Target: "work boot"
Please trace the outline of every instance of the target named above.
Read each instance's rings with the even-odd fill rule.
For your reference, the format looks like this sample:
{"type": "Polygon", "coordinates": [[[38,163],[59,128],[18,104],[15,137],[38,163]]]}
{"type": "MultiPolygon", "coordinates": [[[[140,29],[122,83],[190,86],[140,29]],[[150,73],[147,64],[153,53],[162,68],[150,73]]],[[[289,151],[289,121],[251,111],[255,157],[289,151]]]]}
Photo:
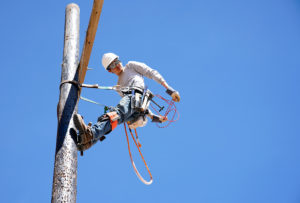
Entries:
{"type": "Polygon", "coordinates": [[[94,142],[91,141],[85,144],[77,144],[77,149],[82,152],[88,149],[93,146],[94,142]]]}
{"type": "Polygon", "coordinates": [[[90,123],[87,125],[85,124],[81,115],[79,114],[75,114],[73,119],[74,121],[75,126],[79,132],[78,135],[77,145],[84,145],[92,142],[93,138],[93,135],[91,129],[91,123],[90,123]]]}

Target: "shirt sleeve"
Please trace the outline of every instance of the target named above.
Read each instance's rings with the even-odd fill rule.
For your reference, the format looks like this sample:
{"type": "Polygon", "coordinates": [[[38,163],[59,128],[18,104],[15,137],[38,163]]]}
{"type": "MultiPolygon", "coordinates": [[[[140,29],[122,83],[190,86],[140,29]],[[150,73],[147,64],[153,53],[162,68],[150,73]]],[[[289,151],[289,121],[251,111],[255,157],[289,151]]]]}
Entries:
{"type": "Polygon", "coordinates": [[[164,82],[165,82],[165,80],[160,73],[156,70],[151,68],[144,63],[133,61],[129,61],[128,63],[135,71],[148,78],[152,79],[158,83],[161,84],[164,82]]]}

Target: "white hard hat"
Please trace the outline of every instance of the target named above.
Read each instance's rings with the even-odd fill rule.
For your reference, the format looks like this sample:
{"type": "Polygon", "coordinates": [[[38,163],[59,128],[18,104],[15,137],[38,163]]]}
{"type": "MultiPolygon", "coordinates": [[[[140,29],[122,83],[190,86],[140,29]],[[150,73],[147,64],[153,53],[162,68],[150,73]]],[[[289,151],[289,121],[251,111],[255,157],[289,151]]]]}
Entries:
{"type": "Polygon", "coordinates": [[[120,57],[113,53],[105,53],[102,58],[102,64],[105,69],[109,68],[108,67],[114,60],[119,58],[120,57]]]}

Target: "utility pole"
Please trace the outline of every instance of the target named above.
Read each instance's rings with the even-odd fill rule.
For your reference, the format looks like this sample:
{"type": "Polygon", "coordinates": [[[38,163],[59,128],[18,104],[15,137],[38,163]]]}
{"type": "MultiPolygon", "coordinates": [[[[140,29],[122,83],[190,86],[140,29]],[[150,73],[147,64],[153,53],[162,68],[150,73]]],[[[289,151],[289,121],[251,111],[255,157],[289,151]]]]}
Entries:
{"type": "MultiPolygon", "coordinates": [[[[52,203],[63,202],[76,202],[77,184],[77,152],[76,143],[71,135],[71,129],[74,128],[73,119],[73,115],[77,110],[78,96],[79,96],[77,87],[70,83],[61,83],[60,88],[60,93],[59,102],[57,108],[58,125],[56,146],[54,170],[52,193],[52,203]]],[[[77,4],[68,4],[66,8],[65,21],[64,46],[62,69],[61,82],[69,80],[71,81],[78,80],[77,68],[79,64],[79,36],[80,10],[77,4]]]]}
{"type": "Polygon", "coordinates": [[[52,192],[52,203],[62,202],[71,203],[76,203],[77,185],[77,154],[76,140],[77,136],[75,131],[75,127],[73,121],[73,115],[77,110],[78,101],[81,93],[81,87],[77,84],[83,84],[93,45],[104,0],[94,0],[93,6],[80,60],[79,63],[79,31],[80,11],[79,6],[73,3],[66,6],[64,45],[62,71],[59,102],[57,108],[58,125],[55,158],[52,192]]]}

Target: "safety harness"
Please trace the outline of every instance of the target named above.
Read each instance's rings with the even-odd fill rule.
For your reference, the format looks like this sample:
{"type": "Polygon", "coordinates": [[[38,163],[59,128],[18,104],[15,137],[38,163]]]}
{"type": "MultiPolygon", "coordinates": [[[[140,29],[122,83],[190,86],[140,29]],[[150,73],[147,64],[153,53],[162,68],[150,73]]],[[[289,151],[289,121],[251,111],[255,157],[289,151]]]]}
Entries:
{"type": "MultiPolygon", "coordinates": [[[[174,113],[171,120],[168,120],[168,124],[164,126],[160,126],[158,121],[157,126],[161,128],[164,128],[170,125],[171,122],[175,122],[179,119],[179,115],[176,109],[174,102],[166,99],[159,95],[154,95],[151,91],[147,89],[143,92],[139,89],[135,88],[128,89],[123,89],[122,93],[130,93],[134,95],[132,102],[133,106],[131,106],[142,114],[146,115],[150,114],[148,109],[151,101],[159,108],[158,110],[151,104],[151,106],[154,110],[157,113],[161,116],[160,112],[165,108],[157,104],[153,99],[155,96],[160,99],[164,101],[169,105],[166,112],[164,114],[165,117],[167,117],[169,113],[173,111],[174,113]],[[174,120],[176,114],[178,118],[174,120]]],[[[134,162],[132,157],[127,129],[125,122],[124,121],[124,126],[130,159],[135,172],[138,177],[144,184],[149,185],[153,183],[153,178],[149,168],[142,154],[141,149],[141,145],[139,141],[138,136],[136,129],[138,127],[129,128],[132,126],[132,122],[127,122],[127,125],[132,138],[138,150],[141,157],[150,176],[150,180],[146,181],[141,175],[138,170],[134,162]],[[131,130],[134,129],[135,133],[135,138],[131,130]]],[[[104,106],[104,111],[110,119],[110,123],[112,127],[112,130],[115,129],[118,123],[118,116],[114,111],[113,113],[113,108],[86,98],[81,96],[80,99],[100,106],[104,106]],[[112,112],[106,112],[110,110],[112,112]]],[[[65,83],[70,83],[76,85],[80,89],[81,87],[92,88],[107,90],[113,90],[120,91],[121,88],[118,86],[100,86],[97,84],[92,85],[88,84],[80,84],[76,81],[65,80],[61,82],[60,86],[65,83]]],[[[157,121],[158,117],[154,117],[152,121],[157,121]]],[[[101,141],[106,138],[104,137],[101,141]]]]}

